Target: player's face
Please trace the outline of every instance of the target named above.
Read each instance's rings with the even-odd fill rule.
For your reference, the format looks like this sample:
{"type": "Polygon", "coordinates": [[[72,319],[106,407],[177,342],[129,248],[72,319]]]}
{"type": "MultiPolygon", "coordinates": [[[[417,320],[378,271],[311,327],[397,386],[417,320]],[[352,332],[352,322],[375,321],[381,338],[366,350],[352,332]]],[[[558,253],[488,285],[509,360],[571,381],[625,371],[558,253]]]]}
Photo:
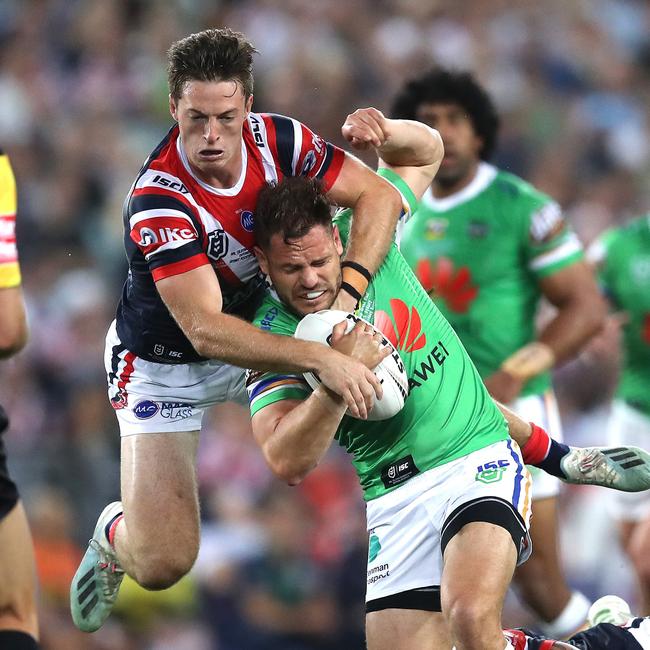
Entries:
{"type": "Polygon", "coordinates": [[[283,237],[277,234],[273,235],[268,249],[263,251],[257,246],[256,251],[262,271],[268,274],[279,297],[297,313],[303,315],[330,308],[339,290],[341,282],[341,272],[340,259],[343,249],[339,234],[337,229],[329,230],[323,226],[314,226],[305,236],[285,242],[283,237]]]}
{"type": "Polygon", "coordinates": [[[480,158],[480,152],[482,145],[482,140],[476,133],[470,117],[458,104],[432,103],[420,105],[417,111],[417,118],[440,132],[444,145],[445,153],[434,183],[447,187],[465,184],[473,178],[480,158]]]}
{"type": "Polygon", "coordinates": [[[252,106],[252,96],[245,100],[241,84],[235,81],[190,81],[185,84],[181,97],[177,100],[170,96],[170,111],[173,117],[178,122],[183,147],[191,166],[198,177],[209,184],[221,187],[228,187],[234,185],[240,176],[242,159],[241,154],[243,125],[252,106]]]}

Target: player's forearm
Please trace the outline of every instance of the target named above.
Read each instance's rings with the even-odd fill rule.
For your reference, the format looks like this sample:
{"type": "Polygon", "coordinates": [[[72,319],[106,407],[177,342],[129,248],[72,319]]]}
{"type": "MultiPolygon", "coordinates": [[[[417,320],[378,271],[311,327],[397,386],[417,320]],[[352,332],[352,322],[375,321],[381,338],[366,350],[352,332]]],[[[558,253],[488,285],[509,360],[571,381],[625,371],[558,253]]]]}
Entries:
{"type": "Polygon", "coordinates": [[[442,139],[438,131],[420,122],[410,120],[386,119],[386,126],[388,133],[388,137],[382,145],[375,148],[380,159],[390,166],[426,166],[440,162],[444,154],[444,149],[442,139]]]}
{"type": "Polygon", "coordinates": [[[334,353],[331,349],[323,345],[262,331],[251,324],[236,317],[222,313],[209,316],[199,316],[193,324],[185,324],[184,331],[198,354],[207,358],[219,360],[232,365],[255,370],[290,372],[318,371],[324,355],[334,353]]]}
{"type": "Polygon", "coordinates": [[[346,409],[345,403],[321,384],[308,399],[300,403],[279,420],[272,435],[268,437],[262,448],[266,459],[274,474],[292,485],[298,484],[310,471],[316,467],[330,446],[346,409]]]}
{"type": "Polygon", "coordinates": [[[603,325],[606,312],[604,301],[598,296],[573,300],[560,307],[556,315],[542,330],[537,340],[521,348],[502,363],[501,368],[513,376],[525,381],[575,356],[591,337],[597,333],[603,325]]]}
{"type": "Polygon", "coordinates": [[[595,335],[604,325],[606,314],[606,304],[599,295],[587,298],[581,298],[561,307],[554,318],[545,326],[539,336],[539,341],[547,345],[553,352],[556,363],[565,361],[575,356],[591,337],[595,335]]]}
{"type": "Polygon", "coordinates": [[[401,198],[397,190],[386,181],[374,174],[366,188],[362,191],[353,207],[354,211],[349,241],[345,255],[345,260],[351,260],[365,267],[371,274],[375,273],[383,261],[394,238],[396,226],[401,212],[402,204],[401,198]]]}
{"type": "Polygon", "coordinates": [[[0,358],[7,358],[21,350],[27,342],[28,332],[23,295],[21,286],[7,288],[0,288],[0,358]]]}

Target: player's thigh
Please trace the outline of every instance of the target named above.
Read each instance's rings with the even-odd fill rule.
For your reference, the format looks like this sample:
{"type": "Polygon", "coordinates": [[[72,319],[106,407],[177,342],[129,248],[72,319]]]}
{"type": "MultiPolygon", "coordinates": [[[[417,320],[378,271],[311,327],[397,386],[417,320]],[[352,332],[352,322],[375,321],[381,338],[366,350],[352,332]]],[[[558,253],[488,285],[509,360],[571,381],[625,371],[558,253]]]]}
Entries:
{"type": "Polygon", "coordinates": [[[490,604],[496,613],[501,611],[506,592],[511,581],[517,561],[517,550],[513,542],[511,534],[501,526],[487,522],[475,521],[465,525],[448,543],[443,556],[444,562],[441,588],[442,608],[443,612],[448,611],[458,601],[490,604]]]}
{"type": "Polygon", "coordinates": [[[366,615],[366,634],[368,650],[448,650],[452,647],[446,624],[441,613],[437,612],[408,609],[386,609],[386,610],[371,612],[366,615]]]}
{"type": "Polygon", "coordinates": [[[466,484],[459,496],[451,500],[442,530],[443,573],[441,588],[442,597],[442,611],[448,615],[450,605],[460,603],[464,606],[487,599],[499,609],[517,563],[522,563],[528,558],[531,548],[528,527],[530,516],[530,478],[523,464],[516,444],[508,439],[473,452],[464,459],[462,473],[466,484]]]}
{"type": "Polygon", "coordinates": [[[122,501],[130,538],[137,543],[138,539],[146,539],[150,544],[197,543],[199,531],[199,507],[195,464],[199,432],[184,432],[145,433],[121,437],[121,485],[122,501]]]}

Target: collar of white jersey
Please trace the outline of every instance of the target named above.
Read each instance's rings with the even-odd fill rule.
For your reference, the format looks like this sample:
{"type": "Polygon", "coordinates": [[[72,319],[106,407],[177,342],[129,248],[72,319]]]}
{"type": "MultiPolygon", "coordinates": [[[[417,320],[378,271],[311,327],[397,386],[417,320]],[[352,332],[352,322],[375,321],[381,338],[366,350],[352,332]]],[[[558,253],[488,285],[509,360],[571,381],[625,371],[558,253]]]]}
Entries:
{"type": "Polygon", "coordinates": [[[427,189],[422,199],[423,204],[436,211],[446,211],[466,202],[480,194],[483,190],[487,188],[497,175],[497,168],[485,162],[480,162],[475,175],[471,182],[465,187],[452,195],[442,198],[438,198],[434,197],[430,185],[427,189]]]}
{"type": "Polygon", "coordinates": [[[190,165],[183,147],[180,134],[179,135],[176,145],[180,159],[185,169],[200,186],[207,191],[220,196],[235,196],[240,192],[243,186],[246,175],[247,165],[247,149],[243,137],[241,142],[242,167],[240,176],[235,185],[229,188],[217,188],[206,183],[195,175],[190,165]]]}

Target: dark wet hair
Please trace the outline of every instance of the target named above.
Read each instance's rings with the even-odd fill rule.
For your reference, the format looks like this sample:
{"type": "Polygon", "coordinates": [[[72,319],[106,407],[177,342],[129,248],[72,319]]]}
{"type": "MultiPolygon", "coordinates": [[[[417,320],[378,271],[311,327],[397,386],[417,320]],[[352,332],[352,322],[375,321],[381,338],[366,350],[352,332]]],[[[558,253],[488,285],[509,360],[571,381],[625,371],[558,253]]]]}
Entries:
{"type": "Polygon", "coordinates": [[[171,96],[177,99],[181,97],[184,85],[189,81],[236,81],[240,83],[246,100],[253,92],[253,83],[252,66],[253,56],[257,51],[249,40],[241,33],[226,29],[209,29],[193,34],[173,43],[167,52],[168,62],[168,85],[171,96]]]}
{"type": "Polygon", "coordinates": [[[320,225],[332,228],[332,221],[329,202],[324,194],[321,182],[310,178],[298,176],[285,178],[280,183],[264,187],[259,195],[254,218],[254,231],[257,245],[264,249],[268,249],[272,236],[276,234],[281,234],[285,242],[304,236],[315,226],[320,225]]]}

